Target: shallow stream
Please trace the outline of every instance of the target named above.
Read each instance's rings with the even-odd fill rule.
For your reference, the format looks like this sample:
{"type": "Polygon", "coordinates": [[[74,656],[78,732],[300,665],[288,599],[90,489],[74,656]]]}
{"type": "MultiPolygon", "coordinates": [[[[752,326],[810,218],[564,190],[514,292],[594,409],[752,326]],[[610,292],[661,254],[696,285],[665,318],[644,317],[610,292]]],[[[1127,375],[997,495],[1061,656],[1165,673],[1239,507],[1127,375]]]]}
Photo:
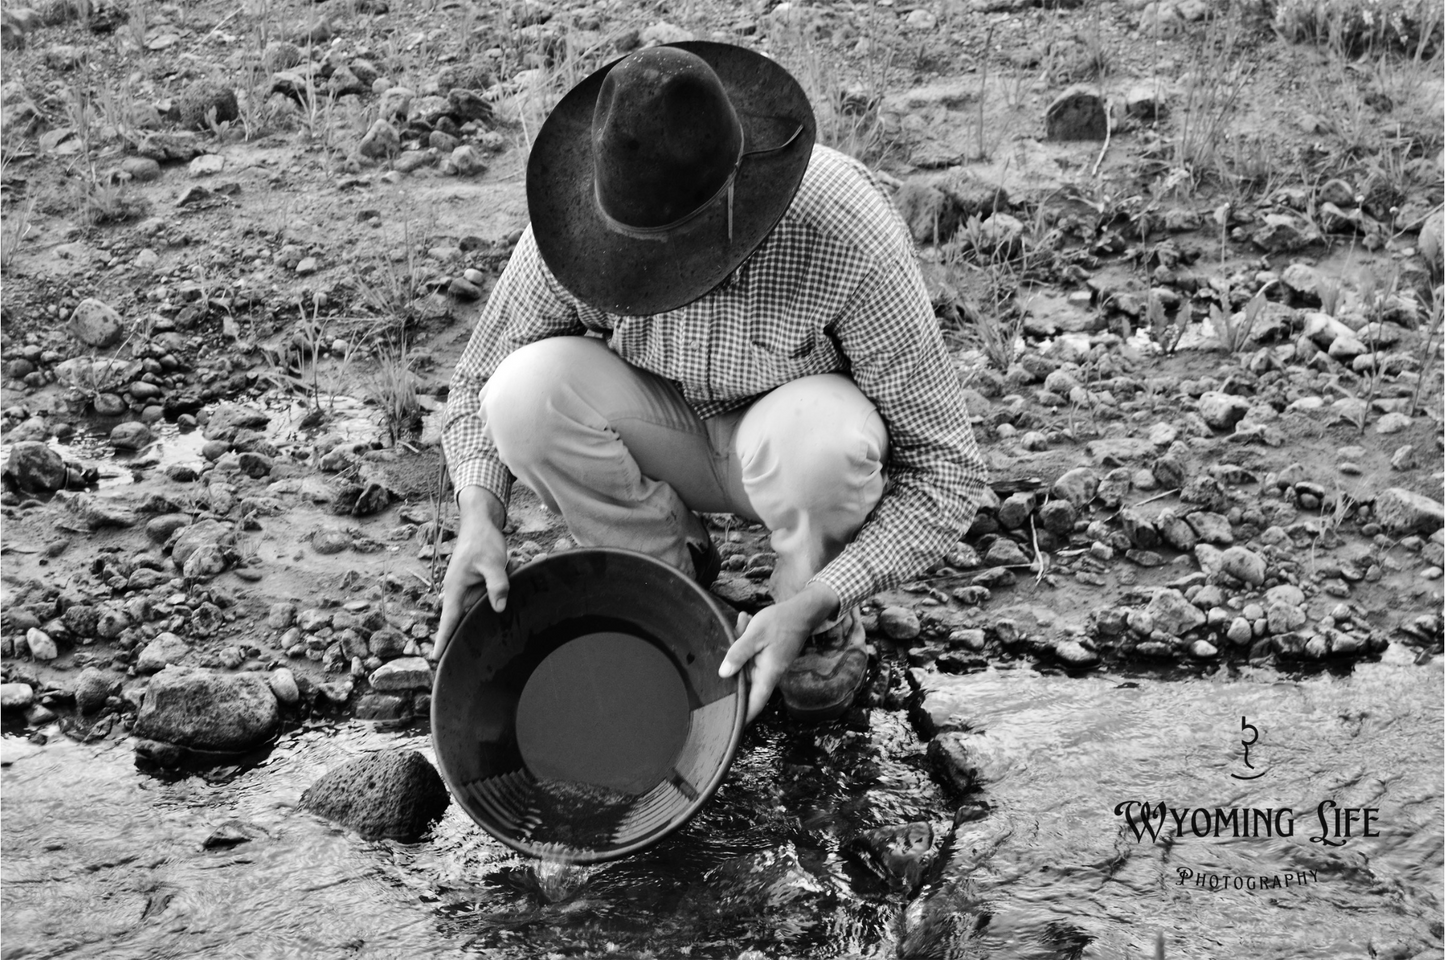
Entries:
{"type": "Polygon", "coordinates": [[[3,743],[3,954],[5,958],[397,957],[736,957],[750,949],[759,957],[1152,957],[1161,930],[1169,957],[1370,957],[1370,947],[1399,943],[1404,958],[1440,946],[1442,862],[1442,673],[1439,663],[1359,665],[1350,675],[1286,679],[1271,671],[1210,678],[1045,675],[1024,664],[928,681],[925,711],[873,709],[866,718],[809,729],[770,714],[750,729],[724,788],[689,826],[641,855],[594,867],[562,867],[523,859],[482,834],[454,804],[431,838],[415,845],[363,841],[296,808],[298,796],[324,772],[363,752],[401,746],[432,752],[423,733],[382,733],[360,723],[293,731],[260,766],[215,783],[196,776],[166,781],[137,770],[128,740],[80,744],[57,735],[40,748],[11,735],[3,743]],[[1115,807],[1131,800],[1182,807],[1293,808],[1293,836],[1201,837],[1169,816],[1157,837],[1138,837],[1115,807]],[[938,737],[988,738],[974,753],[984,782],[961,794],[943,786],[912,725],[928,710],[957,729],[938,737]],[[919,823],[897,849],[929,850],[913,873],[852,852],[858,832],[919,823]],[[1330,799],[1343,808],[1372,808],[1371,832],[1337,847],[1318,842],[1317,805],[1330,799]],[[1279,887],[1180,882],[1180,869],[1217,877],[1306,877],[1279,887]],[[1241,716],[1259,730],[1246,768],[1241,744],[1241,716]]]}

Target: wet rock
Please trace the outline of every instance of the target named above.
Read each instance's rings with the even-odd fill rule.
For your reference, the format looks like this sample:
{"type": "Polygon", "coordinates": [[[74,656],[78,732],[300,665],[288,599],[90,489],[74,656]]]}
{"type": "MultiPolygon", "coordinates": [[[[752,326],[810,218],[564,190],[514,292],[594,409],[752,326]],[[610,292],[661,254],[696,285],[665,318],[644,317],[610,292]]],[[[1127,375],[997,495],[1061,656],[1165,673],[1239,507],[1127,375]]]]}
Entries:
{"type": "Polygon", "coordinates": [[[1054,656],[1062,662],[1077,668],[1083,668],[1096,665],[1100,659],[1098,653],[1085,646],[1079,641],[1075,639],[1061,639],[1054,644],[1053,649],[1054,656]]]}
{"type": "Polygon", "coordinates": [[[5,682],[0,684],[0,709],[6,712],[26,710],[34,703],[35,697],[34,689],[29,683],[19,682],[5,682]]]}
{"type": "Polygon", "coordinates": [[[138,737],[208,753],[242,753],[260,746],[274,736],[279,723],[278,701],[264,677],[251,673],[233,674],[168,666],[152,677],[135,720],[134,733],[138,737]]]}
{"type": "Polygon", "coordinates": [[[59,655],[58,648],[54,640],[48,633],[37,628],[31,628],[26,631],[25,640],[30,653],[34,659],[42,661],[50,661],[56,659],[59,655]]]}
{"type": "Polygon", "coordinates": [[[142,650],[136,661],[135,668],[139,674],[153,674],[178,663],[190,652],[190,644],[172,632],[163,632],[150,641],[142,650]]]}
{"type": "Polygon", "coordinates": [[[1163,632],[1172,637],[1181,637],[1188,632],[1205,624],[1206,616],[1198,607],[1186,600],[1183,594],[1176,590],[1165,588],[1156,593],[1144,612],[1152,619],[1155,629],[1163,632]]]}
{"type": "Polygon", "coordinates": [[[1398,487],[1388,489],[1377,496],[1374,507],[1375,519],[1388,530],[1395,534],[1413,533],[1429,535],[1445,526],[1445,505],[1429,497],[1398,487]]]}
{"type": "Polygon", "coordinates": [[[105,706],[107,699],[118,686],[118,681],[107,672],[94,667],[86,667],[76,678],[74,692],[77,708],[82,715],[88,715],[99,711],[105,706]]]}
{"type": "Polygon", "coordinates": [[[431,690],[433,676],[431,666],[426,660],[420,657],[405,657],[388,662],[372,673],[369,679],[373,689],[379,692],[389,692],[415,690],[431,690]]]}
{"type": "Polygon", "coordinates": [[[1017,754],[998,739],[985,732],[942,732],[929,742],[927,754],[944,781],[962,793],[1001,780],[1019,761],[1017,754]]]}
{"type": "Polygon", "coordinates": [[[1253,586],[1259,586],[1264,582],[1267,570],[1265,559],[1250,549],[1240,546],[1233,546],[1224,551],[1220,559],[1220,566],[1223,572],[1253,586]]]}
{"type": "Polygon", "coordinates": [[[421,754],[412,750],[387,750],[351,761],[325,775],[303,793],[300,803],[304,808],[353,830],[368,839],[392,838],[408,842],[419,839],[433,822],[441,818],[449,803],[449,796],[440,775],[421,754]]]}
{"type": "Polygon", "coordinates": [[[128,408],[126,402],[120,397],[114,394],[102,393],[92,399],[92,408],[97,415],[103,417],[115,417],[124,414],[128,408]]]}
{"type": "Polygon", "coordinates": [[[1218,650],[1214,645],[1203,639],[1199,639],[1190,644],[1189,651],[1191,656],[1197,659],[1211,659],[1218,656],[1218,650]]]}
{"type": "Polygon", "coordinates": [[[279,703],[285,706],[293,706],[300,702],[301,695],[295,675],[289,668],[281,667],[272,671],[267,677],[267,681],[272,691],[279,703]]]}
{"type": "Polygon", "coordinates": [[[911,640],[920,636],[921,628],[919,617],[910,609],[899,606],[887,606],[880,612],[878,621],[880,629],[892,640],[911,640]]]}
{"type": "Polygon", "coordinates": [[[151,430],[144,423],[137,421],[128,421],[115,426],[110,435],[110,444],[118,450],[137,450],[149,443],[152,438],[151,430]]]}
{"type": "Polygon", "coordinates": [[[12,446],[4,470],[5,479],[23,493],[38,494],[50,493],[64,488],[66,481],[66,467],[60,455],[41,441],[23,441],[12,446]]]}
{"type": "Polygon", "coordinates": [[[1108,117],[1106,103],[1101,91],[1096,86],[1077,84],[1063,91],[1048,106],[1045,113],[1047,139],[1067,141],[1104,139],[1108,131],[1108,117]]]}
{"type": "Polygon", "coordinates": [[[104,348],[112,346],[119,341],[123,333],[123,327],[119,314],[107,304],[97,299],[87,298],[78,304],[67,325],[67,330],[72,336],[91,347],[104,348]]]}

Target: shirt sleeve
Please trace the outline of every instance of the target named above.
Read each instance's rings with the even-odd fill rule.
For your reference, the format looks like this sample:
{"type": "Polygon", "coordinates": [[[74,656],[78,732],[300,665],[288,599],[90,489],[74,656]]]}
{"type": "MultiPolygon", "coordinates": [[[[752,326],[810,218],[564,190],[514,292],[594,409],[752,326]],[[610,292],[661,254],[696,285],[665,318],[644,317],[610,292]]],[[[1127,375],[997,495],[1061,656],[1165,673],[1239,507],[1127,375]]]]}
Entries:
{"type": "Polygon", "coordinates": [[[902,582],[936,562],[971,525],[983,492],[987,472],[970,425],[957,372],[945,346],[919,271],[910,251],[882,262],[864,277],[832,329],[851,365],[851,375],[863,394],[873,402],[888,429],[887,487],[880,501],[851,544],[812,579],[834,588],[844,611],[873,594],[902,582]]]}
{"type": "Polygon", "coordinates": [[[480,392],[501,362],[515,349],[546,337],[585,334],[586,328],[579,318],[576,303],[544,266],[530,226],[525,229],[507,265],[491,293],[453,374],[444,416],[442,439],[444,452],[456,492],[476,484],[495,494],[504,506],[508,503],[513,476],[500,460],[495,447],[486,434],[480,415],[480,392]]]}

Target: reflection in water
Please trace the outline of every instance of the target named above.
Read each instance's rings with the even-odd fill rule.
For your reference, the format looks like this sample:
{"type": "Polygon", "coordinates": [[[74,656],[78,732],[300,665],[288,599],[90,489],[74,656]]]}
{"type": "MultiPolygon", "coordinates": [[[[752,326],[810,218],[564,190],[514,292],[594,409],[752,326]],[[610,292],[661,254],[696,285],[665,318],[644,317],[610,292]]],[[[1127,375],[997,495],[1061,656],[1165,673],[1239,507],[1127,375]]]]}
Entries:
{"type": "Polygon", "coordinates": [[[356,723],[332,734],[308,730],[285,739],[264,766],[217,786],[192,777],[168,784],[136,772],[128,744],[81,745],[58,739],[3,771],[5,957],[528,957],[570,955],[733,957],[750,948],[770,957],[1149,957],[1161,929],[1171,957],[1366,957],[1369,944],[1398,942],[1415,952],[1440,945],[1442,858],[1441,669],[1372,665],[1343,678],[1281,679],[1272,672],[1209,680],[1044,676],[1024,667],[949,679],[963,725],[937,737],[976,759],[983,782],[962,796],[945,793],[902,714],[874,709],[867,730],[800,727],[772,718],[750,729],[724,788],[689,827],[639,855],[594,867],[563,867],[522,859],[478,831],[454,805],[424,844],[367,843],[295,809],[296,797],[323,772],[362,752],[401,746],[431,752],[425,737],[375,733],[356,723]],[[1293,836],[1204,836],[1173,818],[1139,838],[1114,808],[1127,801],[1187,808],[1293,809],[1293,836]],[[1317,806],[1328,798],[1343,808],[1374,809],[1374,837],[1321,843],[1317,806]],[[1269,890],[1199,887],[1193,877],[1286,876],[1312,879],[1269,890]],[[1249,760],[1266,775],[1242,782],[1241,716],[1260,730],[1249,760]],[[224,824],[227,844],[204,844],[224,824]]]}

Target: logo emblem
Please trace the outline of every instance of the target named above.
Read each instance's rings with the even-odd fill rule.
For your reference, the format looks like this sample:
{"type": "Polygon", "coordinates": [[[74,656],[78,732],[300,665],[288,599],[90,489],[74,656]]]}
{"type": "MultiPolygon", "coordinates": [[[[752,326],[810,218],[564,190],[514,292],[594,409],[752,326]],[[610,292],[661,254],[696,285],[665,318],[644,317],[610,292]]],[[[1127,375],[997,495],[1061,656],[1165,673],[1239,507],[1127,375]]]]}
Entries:
{"type": "MultiPolygon", "coordinates": [[[[1245,767],[1251,771],[1255,769],[1249,758],[1251,746],[1259,742],[1259,733],[1258,728],[1248,722],[1246,717],[1241,716],[1241,743],[1243,747],[1245,767]],[[1243,738],[1246,731],[1249,735],[1249,739],[1243,738]]],[[[1232,778],[1240,780],[1254,780],[1264,775],[1264,769],[1258,772],[1246,775],[1231,773],[1232,778]]]]}

